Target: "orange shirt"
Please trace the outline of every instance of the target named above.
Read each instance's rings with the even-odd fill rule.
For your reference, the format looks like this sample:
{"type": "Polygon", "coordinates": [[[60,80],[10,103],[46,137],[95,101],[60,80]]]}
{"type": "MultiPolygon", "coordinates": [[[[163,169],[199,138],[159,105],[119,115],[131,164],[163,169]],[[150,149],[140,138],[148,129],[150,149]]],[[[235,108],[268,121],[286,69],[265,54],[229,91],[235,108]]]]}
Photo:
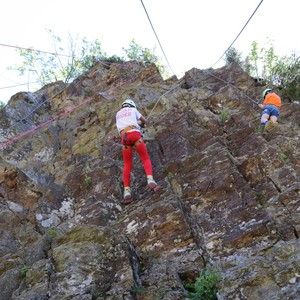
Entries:
{"type": "Polygon", "coordinates": [[[265,106],[271,104],[269,105],[273,105],[276,106],[279,110],[281,107],[281,100],[279,96],[273,92],[274,93],[268,93],[265,98],[263,105],[265,106]]]}

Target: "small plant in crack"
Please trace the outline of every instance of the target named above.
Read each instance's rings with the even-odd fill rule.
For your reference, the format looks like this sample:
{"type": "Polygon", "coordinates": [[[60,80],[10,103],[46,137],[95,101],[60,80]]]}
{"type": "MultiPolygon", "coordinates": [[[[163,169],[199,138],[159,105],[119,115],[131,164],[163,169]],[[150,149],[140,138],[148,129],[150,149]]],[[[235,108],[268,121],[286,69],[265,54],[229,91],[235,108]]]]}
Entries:
{"type": "Polygon", "coordinates": [[[25,278],[27,273],[29,269],[30,268],[26,265],[25,265],[20,269],[19,273],[20,277],[25,278]]]}
{"type": "Polygon", "coordinates": [[[260,125],[258,125],[257,130],[258,133],[261,134],[263,133],[263,127],[260,125]]]}
{"type": "Polygon", "coordinates": [[[133,288],[133,291],[135,295],[140,295],[144,293],[145,289],[145,287],[141,286],[137,286],[133,288]]]}
{"type": "Polygon", "coordinates": [[[57,237],[58,233],[58,230],[55,228],[50,228],[48,232],[48,235],[52,238],[53,238],[57,237]]]}
{"type": "Polygon", "coordinates": [[[85,184],[88,189],[92,186],[92,178],[91,177],[86,175],[85,178],[85,184]]]}
{"type": "Polygon", "coordinates": [[[256,196],[258,200],[262,200],[263,196],[263,193],[261,192],[256,192],[256,196]]]}
{"type": "Polygon", "coordinates": [[[282,152],[279,154],[280,159],[285,162],[287,162],[287,160],[288,160],[286,155],[282,152]]]}
{"type": "Polygon", "coordinates": [[[228,120],[229,118],[229,114],[225,111],[224,111],[220,114],[220,118],[221,122],[224,122],[228,120]]]}
{"type": "Polygon", "coordinates": [[[197,300],[203,299],[208,300],[217,300],[217,295],[216,297],[217,291],[217,283],[220,281],[221,277],[217,273],[215,270],[211,270],[205,269],[207,270],[202,271],[198,277],[196,278],[196,282],[193,284],[185,284],[184,286],[185,288],[188,292],[186,296],[190,299],[197,300]]]}
{"type": "Polygon", "coordinates": [[[161,167],[162,172],[163,172],[168,179],[170,179],[174,177],[174,174],[172,172],[168,171],[168,169],[167,168],[163,166],[164,167],[161,167]]]}

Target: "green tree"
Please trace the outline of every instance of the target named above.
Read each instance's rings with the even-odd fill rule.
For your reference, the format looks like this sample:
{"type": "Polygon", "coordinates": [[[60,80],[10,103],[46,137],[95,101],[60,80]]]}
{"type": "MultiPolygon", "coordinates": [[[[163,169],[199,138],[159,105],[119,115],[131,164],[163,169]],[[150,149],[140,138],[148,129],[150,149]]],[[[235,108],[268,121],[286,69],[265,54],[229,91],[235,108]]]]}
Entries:
{"type": "Polygon", "coordinates": [[[300,100],[300,58],[295,52],[290,56],[284,56],[278,59],[277,63],[274,68],[274,75],[273,79],[274,83],[281,88],[281,95],[290,101],[295,100],[300,100]]]}
{"type": "Polygon", "coordinates": [[[64,48],[62,39],[54,34],[52,30],[47,30],[48,34],[50,35],[53,46],[55,50],[54,53],[47,53],[30,49],[26,49],[18,48],[17,50],[23,60],[21,66],[10,67],[10,69],[16,69],[20,75],[24,75],[27,71],[32,77],[36,78],[38,83],[42,86],[49,83],[59,80],[61,80],[67,83],[74,79],[92,67],[100,60],[101,60],[107,56],[102,50],[100,41],[96,39],[92,42],[89,42],[84,38],[80,40],[69,35],[67,46],[68,51],[64,48]]]}
{"type": "Polygon", "coordinates": [[[156,54],[155,56],[155,49],[144,48],[140,45],[133,39],[130,43],[128,48],[122,48],[125,53],[125,59],[131,60],[135,60],[141,62],[142,62],[146,65],[152,64],[153,63],[156,65],[162,76],[167,76],[169,75],[167,71],[165,66],[162,63],[160,59],[156,54]]]}
{"type": "Polygon", "coordinates": [[[252,76],[257,78],[258,81],[260,77],[259,74],[259,61],[261,57],[260,58],[258,47],[258,43],[255,41],[253,41],[251,46],[251,50],[249,55],[246,58],[245,64],[246,68],[246,71],[252,76]]]}
{"type": "Polygon", "coordinates": [[[47,29],[53,45],[54,51],[53,53],[38,51],[31,49],[18,48],[17,50],[22,58],[22,63],[18,66],[8,68],[17,70],[21,76],[28,74],[28,78],[30,77],[33,82],[43,86],[49,83],[61,80],[67,83],[73,80],[87,71],[101,61],[116,63],[122,63],[127,60],[135,60],[148,64],[155,63],[162,76],[167,76],[166,68],[162,64],[158,56],[154,55],[154,50],[144,48],[133,40],[130,43],[128,48],[122,48],[125,53],[125,57],[120,57],[116,55],[108,56],[102,49],[101,42],[97,39],[90,43],[85,37],[80,40],[78,37],[76,39],[69,35],[68,39],[68,43],[64,46],[62,39],[54,34],[52,30],[47,29]]]}
{"type": "Polygon", "coordinates": [[[251,76],[256,77],[258,81],[261,80],[265,81],[268,84],[273,84],[276,65],[278,61],[278,57],[275,53],[272,41],[269,38],[265,47],[259,47],[259,46],[257,41],[253,41],[250,53],[246,58],[244,65],[246,70],[251,76]]]}
{"type": "Polygon", "coordinates": [[[278,56],[275,53],[273,44],[268,38],[267,46],[269,46],[261,49],[262,57],[262,73],[261,77],[265,79],[267,83],[272,84],[274,83],[274,73],[276,65],[278,60],[278,56]]]}
{"type": "Polygon", "coordinates": [[[280,95],[291,101],[300,99],[300,58],[294,51],[291,56],[286,55],[280,58],[275,52],[272,41],[268,39],[265,47],[260,47],[256,41],[253,42],[250,54],[247,57],[244,64],[247,72],[254,77],[265,82],[265,84],[278,86],[281,90],[280,95]]]}
{"type": "Polygon", "coordinates": [[[236,63],[241,66],[243,65],[242,58],[241,58],[242,56],[241,52],[239,52],[236,48],[232,47],[230,47],[225,54],[225,64],[228,65],[232,63],[236,63]]]}

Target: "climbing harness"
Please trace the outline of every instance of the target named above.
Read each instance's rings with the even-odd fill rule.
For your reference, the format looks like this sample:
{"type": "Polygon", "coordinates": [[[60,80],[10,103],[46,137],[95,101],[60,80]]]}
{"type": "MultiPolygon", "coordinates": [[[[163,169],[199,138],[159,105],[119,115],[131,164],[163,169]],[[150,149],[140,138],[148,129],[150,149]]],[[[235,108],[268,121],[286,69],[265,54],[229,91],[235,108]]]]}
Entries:
{"type": "Polygon", "coordinates": [[[142,138],[141,138],[137,140],[134,144],[135,147],[139,145],[143,142],[142,138]]]}
{"type": "Polygon", "coordinates": [[[120,131],[120,135],[124,134],[128,131],[133,129],[137,129],[137,127],[132,125],[133,126],[129,126],[120,131]]]}

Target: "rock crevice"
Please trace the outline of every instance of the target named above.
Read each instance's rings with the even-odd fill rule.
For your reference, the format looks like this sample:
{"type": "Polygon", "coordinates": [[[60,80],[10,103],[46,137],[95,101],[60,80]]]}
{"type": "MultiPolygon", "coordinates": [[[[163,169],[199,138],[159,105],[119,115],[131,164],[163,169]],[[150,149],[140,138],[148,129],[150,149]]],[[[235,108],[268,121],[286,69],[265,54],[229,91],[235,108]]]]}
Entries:
{"type": "Polygon", "coordinates": [[[299,118],[300,104],[283,102],[278,131],[268,134],[259,132],[260,111],[257,105],[262,88],[238,66],[233,64],[216,70],[190,70],[178,81],[176,76],[164,81],[155,66],[145,66],[135,61],[122,64],[98,65],[68,85],[58,82],[46,86],[34,93],[19,93],[13,96],[7,106],[0,111],[1,143],[0,180],[0,278],[1,300],[26,299],[120,300],[186,299],[185,283],[193,284],[201,271],[215,269],[221,277],[218,287],[217,299],[299,299],[300,283],[300,241],[300,201],[299,118]],[[154,176],[162,188],[157,194],[148,188],[142,164],[136,152],[133,158],[132,182],[133,202],[127,206],[123,206],[122,159],[121,148],[115,125],[115,115],[123,101],[130,96],[135,100],[139,109],[148,120],[148,125],[143,134],[153,166],[154,176]]]}

